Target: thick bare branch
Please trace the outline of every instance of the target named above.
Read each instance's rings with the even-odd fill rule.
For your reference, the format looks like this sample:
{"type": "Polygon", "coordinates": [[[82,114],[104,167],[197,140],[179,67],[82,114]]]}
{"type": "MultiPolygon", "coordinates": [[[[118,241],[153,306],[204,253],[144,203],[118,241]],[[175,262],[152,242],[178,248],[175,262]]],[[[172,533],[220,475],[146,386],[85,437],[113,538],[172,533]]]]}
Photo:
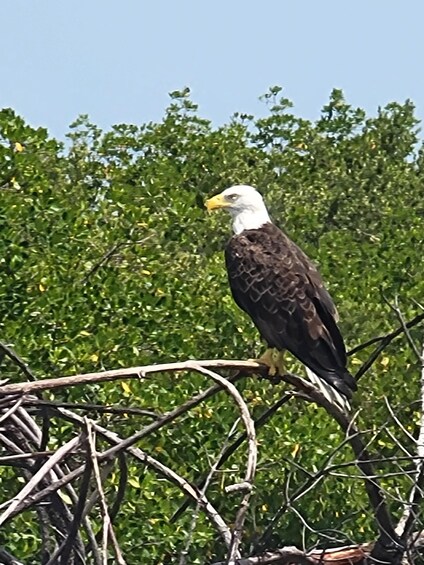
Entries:
{"type": "MultiPolygon", "coordinates": [[[[314,550],[309,552],[303,551],[295,547],[290,546],[264,553],[260,555],[253,556],[236,560],[234,565],[289,565],[293,564],[306,565],[335,565],[349,565],[358,564],[365,562],[365,558],[369,555],[372,548],[372,544],[366,544],[362,545],[348,546],[324,550],[314,550]]],[[[220,561],[212,565],[226,565],[226,562],[220,561]]]]}
{"type": "Polygon", "coordinates": [[[221,368],[243,372],[267,374],[268,369],[265,365],[252,361],[226,360],[203,360],[201,361],[191,361],[150,365],[113,370],[47,379],[32,382],[7,384],[0,387],[0,396],[31,393],[93,383],[100,383],[126,379],[142,379],[151,374],[166,372],[175,372],[191,370],[196,370],[194,366],[206,369],[219,369],[221,368]]]}

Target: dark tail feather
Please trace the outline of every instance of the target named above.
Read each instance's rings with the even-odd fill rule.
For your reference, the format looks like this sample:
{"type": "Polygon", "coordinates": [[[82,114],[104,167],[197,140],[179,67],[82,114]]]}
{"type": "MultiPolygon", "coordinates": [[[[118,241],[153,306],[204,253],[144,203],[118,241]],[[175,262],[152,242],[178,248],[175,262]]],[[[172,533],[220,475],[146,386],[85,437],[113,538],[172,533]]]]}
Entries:
{"type": "Polygon", "coordinates": [[[319,376],[339,392],[348,398],[352,398],[353,392],[357,390],[357,385],[356,381],[352,375],[345,369],[342,374],[331,371],[316,371],[317,375],[319,376]]]}
{"type": "MultiPolygon", "coordinates": [[[[316,375],[312,370],[305,366],[308,377],[310,380],[323,395],[328,400],[346,412],[350,412],[351,408],[349,401],[352,397],[352,387],[348,387],[342,379],[333,373],[328,373],[324,379],[324,375],[320,376],[316,375]]],[[[346,374],[354,380],[352,376],[348,373],[346,374]]],[[[354,384],[356,385],[356,380],[354,384]]]]}

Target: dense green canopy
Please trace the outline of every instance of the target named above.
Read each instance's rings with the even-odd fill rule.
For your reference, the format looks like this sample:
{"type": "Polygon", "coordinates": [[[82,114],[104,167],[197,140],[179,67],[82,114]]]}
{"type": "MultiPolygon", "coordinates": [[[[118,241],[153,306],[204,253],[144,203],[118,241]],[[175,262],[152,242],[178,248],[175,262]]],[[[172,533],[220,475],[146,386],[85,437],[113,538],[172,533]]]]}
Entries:
{"type": "MultiPolygon", "coordinates": [[[[174,93],[162,122],[139,125],[118,125],[105,133],[82,116],[71,127],[65,145],[50,137],[45,129],[33,129],[10,109],[0,111],[0,338],[24,357],[38,378],[192,358],[248,358],[259,354],[263,347],[250,320],[237,309],[229,293],[222,251],[229,233],[227,218],[206,216],[203,206],[204,197],[237,182],[257,186],[264,195],[276,220],[318,265],[337,305],[348,349],[399,326],[399,321],[386,302],[398,304],[406,320],[417,314],[424,303],[423,273],[424,157],[412,102],[391,103],[372,117],[346,103],[341,92],[335,89],[316,123],[297,117],[276,87],[263,97],[269,111],[264,119],[238,114],[221,128],[200,117],[188,91],[174,93]]],[[[259,432],[259,468],[252,507],[247,520],[247,542],[258,540],[284,499],[318,469],[343,438],[337,427],[321,409],[297,399],[279,410],[259,432]]],[[[173,525],[168,520],[184,499],[176,488],[131,462],[129,488],[117,525],[117,534],[129,563],[169,563],[183,547],[191,517],[190,510],[173,525]]],[[[361,481],[332,475],[300,499],[276,524],[266,546],[324,543],[319,531],[339,530],[339,539],[372,540],[375,525],[370,515],[361,481]]],[[[140,445],[190,480],[202,477],[216,458],[237,416],[229,399],[222,393],[140,445]]],[[[364,429],[378,431],[389,415],[383,396],[387,396],[408,431],[415,432],[419,383],[419,365],[404,337],[394,341],[362,379],[353,405],[364,408],[360,416],[364,429]]],[[[178,377],[163,375],[146,382],[85,386],[48,395],[57,400],[128,404],[163,413],[209,384],[198,375],[183,374],[178,377]]],[[[37,563],[38,534],[36,516],[30,512],[7,525],[3,536],[10,550],[28,563],[37,563]]],[[[226,497],[222,488],[242,476],[245,450],[232,456],[210,486],[210,496],[226,517],[239,500],[226,497]]],[[[248,378],[238,385],[256,417],[283,395],[283,386],[248,378]]],[[[224,551],[208,521],[201,516],[188,562],[203,563],[224,551]]],[[[145,418],[103,416],[99,418],[124,436],[149,421],[145,418]]],[[[378,456],[391,457],[400,452],[387,432],[376,436],[372,446],[378,456]]],[[[0,468],[1,491],[9,496],[20,488],[11,469],[0,468]]],[[[404,478],[388,477],[383,486],[393,494],[408,483],[404,478]]],[[[353,374],[373,348],[352,355],[350,365],[353,374]]],[[[333,464],[353,459],[346,445],[334,455],[333,464]]],[[[12,365],[4,363],[2,377],[17,378],[12,365]]],[[[53,434],[65,438],[69,429],[62,423],[53,434]]],[[[419,344],[423,331],[415,327],[410,334],[419,344]]],[[[107,485],[111,494],[117,488],[114,474],[107,485]]],[[[354,475],[358,472],[349,466],[344,473],[354,475]]],[[[402,441],[407,449],[411,441],[404,435],[402,441]]],[[[389,503],[398,511],[396,496],[389,503]]]]}

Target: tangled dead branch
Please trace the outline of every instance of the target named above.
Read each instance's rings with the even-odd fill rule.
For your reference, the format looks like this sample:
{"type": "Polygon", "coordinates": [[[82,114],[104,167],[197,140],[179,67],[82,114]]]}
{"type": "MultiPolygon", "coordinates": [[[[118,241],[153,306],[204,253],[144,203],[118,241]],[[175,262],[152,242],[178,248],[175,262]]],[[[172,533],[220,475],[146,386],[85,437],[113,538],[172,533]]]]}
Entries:
{"type": "MultiPolygon", "coordinates": [[[[173,484],[206,515],[226,546],[227,558],[218,565],[255,565],[261,563],[361,563],[369,560],[397,563],[406,555],[409,559],[422,545],[420,507],[423,497],[423,454],[424,420],[422,416],[414,453],[409,453],[395,437],[404,454],[403,460],[416,466],[410,473],[412,489],[400,499],[404,512],[398,519],[390,509],[380,480],[390,475],[379,471],[380,458],[369,449],[380,431],[372,436],[358,426],[358,414],[350,416],[329,401],[308,381],[292,373],[280,378],[293,387],[255,421],[246,402],[234,383],[255,374],[267,378],[266,368],[255,362],[224,360],[191,361],[144,366],[48,379],[35,380],[33,373],[9,347],[1,346],[1,350],[14,362],[27,380],[21,383],[1,383],[0,388],[0,441],[5,453],[0,459],[0,465],[12,467],[25,484],[13,497],[0,502],[0,527],[10,523],[24,511],[32,510],[37,513],[42,543],[41,559],[45,563],[104,564],[110,547],[116,563],[125,564],[124,552],[115,533],[114,523],[123,502],[128,479],[127,458],[132,458],[173,484]],[[298,398],[318,404],[339,424],[345,439],[328,457],[323,466],[314,473],[306,472],[306,481],[290,492],[255,545],[255,556],[242,557],[244,526],[254,486],[257,457],[256,433],[275,413],[294,399],[298,398]],[[355,458],[344,467],[356,467],[360,472],[379,533],[378,539],[366,544],[317,548],[311,550],[287,547],[269,551],[267,545],[274,528],[288,509],[295,510],[295,503],[328,476],[342,475],[343,465],[332,464],[334,455],[346,445],[350,445],[355,458]],[[206,478],[197,485],[137,446],[140,441],[168,425],[223,389],[238,409],[245,430],[231,443],[225,444],[206,478]],[[215,383],[168,412],[160,414],[135,407],[113,407],[55,402],[42,397],[45,391],[127,379],[151,379],[156,373],[197,372],[215,383]],[[227,497],[242,496],[238,503],[232,501],[233,519],[224,518],[207,494],[207,487],[212,476],[238,448],[246,445],[246,466],[242,480],[226,488],[227,497]],[[76,414],[75,408],[141,415],[152,421],[127,437],[123,437],[92,419],[76,414]],[[71,438],[53,450],[47,448],[52,419],[67,422],[72,428],[71,438]],[[118,461],[119,485],[113,504],[105,495],[104,482],[118,461]],[[92,512],[97,506],[101,517],[100,524],[92,512]]],[[[4,563],[20,563],[3,548],[0,552],[4,563]]],[[[397,330],[377,340],[382,344],[396,338],[401,332],[397,330]]],[[[421,374],[421,414],[424,414],[424,368],[421,374]]],[[[411,327],[401,319],[404,334],[411,327]]],[[[401,426],[392,410],[390,420],[401,426]]],[[[400,465],[402,457],[395,457],[392,463],[400,465]]],[[[173,520],[187,507],[185,503],[173,520]]],[[[375,350],[370,358],[377,358],[375,350]]],[[[399,474],[406,472],[399,467],[399,474]]]]}

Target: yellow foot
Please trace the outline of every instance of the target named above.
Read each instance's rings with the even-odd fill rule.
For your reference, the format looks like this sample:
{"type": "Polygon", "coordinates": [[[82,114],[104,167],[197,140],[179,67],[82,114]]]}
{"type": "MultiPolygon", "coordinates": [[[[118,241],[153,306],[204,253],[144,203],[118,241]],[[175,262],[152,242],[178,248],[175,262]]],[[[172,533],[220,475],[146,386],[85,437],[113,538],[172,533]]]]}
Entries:
{"type": "Polygon", "coordinates": [[[273,377],[279,375],[284,375],[285,371],[284,360],[284,351],[280,351],[272,348],[268,348],[260,358],[252,360],[265,365],[268,367],[268,376],[273,377]]]}

